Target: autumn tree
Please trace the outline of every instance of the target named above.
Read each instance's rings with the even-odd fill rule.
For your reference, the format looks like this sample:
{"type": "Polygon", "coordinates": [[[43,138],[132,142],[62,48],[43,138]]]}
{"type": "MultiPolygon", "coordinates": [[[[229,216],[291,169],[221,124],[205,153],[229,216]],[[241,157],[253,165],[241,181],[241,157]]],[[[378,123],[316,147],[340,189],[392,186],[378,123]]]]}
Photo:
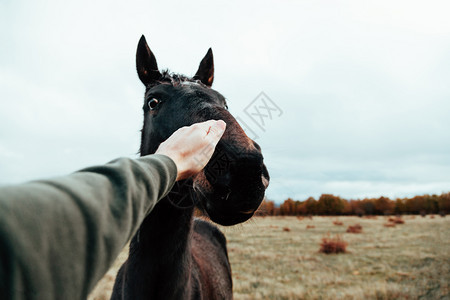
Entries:
{"type": "Polygon", "coordinates": [[[386,214],[390,213],[401,214],[407,213],[418,214],[436,213],[440,212],[444,214],[450,213],[450,192],[439,195],[423,195],[415,196],[411,198],[397,199],[393,201],[387,197],[373,198],[366,198],[362,200],[346,200],[331,194],[322,194],[317,201],[312,197],[310,197],[304,201],[296,201],[291,198],[286,199],[279,207],[272,201],[264,200],[257,212],[257,215],[330,215],[338,215],[343,214],[347,215],[382,214],[386,214]]]}
{"type": "Polygon", "coordinates": [[[374,203],[374,209],[375,214],[390,214],[393,212],[395,205],[395,204],[393,201],[386,197],[381,197],[377,199],[376,199],[374,203]]]}
{"type": "Polygon", "coordinates": [[[439,200],[439,209],[440,213],[444,213],[445,214],[450,213],[450,192],[446,193],[444,193],[440,195],[439,200]]]}
{"type": "Polygon", "coordinates": [[[406,211],[407,213],[418,214],[424,209],[425,205],[425,197],[423,196],[415,196],[415,197],[407,199],[405,205],[406,211]]]}
{"type": "Polygon", "coordinates": [[[271,216],[275,215],[275,203],[266,199],[264,199],[257,211],[256,214],[256,215],[263,216],[271,216]]]}
{"type": "Polygon", "coordinates": [[[294,215],[295,213],[295,202],[293,199],[289,198],[288,197],[280,206],[280,215],[294,215]]]}
{"type": "Polygon", "coordinates": [[[366,199],[368,198],[361,200],[361,208],[364,212],[366,214],[370,215],[374,214],[375,210],[374,200],[372,199],[366,199]]]}
{"type": "Polygon", "coordinates": [[[406,207],[405,202],[406,200],[398,198],[397,198],[395,202],[394,209],[394,213],[398,215],[399,214],[404,214],[406,211],[406,207]]]}
{"type": "Polygon", "coordinates": [[[439,196],[435,194],[431,195],[425,195],[425,205],[423,209],[426,213],[432,214],[440,212],[439,211],[439,196]]]}
{"type": "Polygon", "coordinates": [[[317,204],[319,213],[325,215],[337,215],[342,213],[344,206],[343,200],[339,197],[335,196],[331,194],[322,194],[319,199],[317,204]]]}

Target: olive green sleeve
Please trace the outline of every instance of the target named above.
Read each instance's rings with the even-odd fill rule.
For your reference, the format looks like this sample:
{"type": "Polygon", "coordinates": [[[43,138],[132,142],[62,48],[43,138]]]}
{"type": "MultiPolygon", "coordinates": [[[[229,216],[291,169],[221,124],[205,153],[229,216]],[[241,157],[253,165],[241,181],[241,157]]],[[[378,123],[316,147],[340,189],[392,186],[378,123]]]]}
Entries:
{"type": "Polygon", "coordinates": [[[20,185],[0,188],[0,299],[84,299],[106,272],[125,245],[135,233],[146,215],[151,211],[155,204],[169,192],[175,182],[177,171],[175,163],[165,155],[152,155],[136,159],[121,158],[102,166],[88,168],[64,177],[48,180],[36,181],[20,185]]]}

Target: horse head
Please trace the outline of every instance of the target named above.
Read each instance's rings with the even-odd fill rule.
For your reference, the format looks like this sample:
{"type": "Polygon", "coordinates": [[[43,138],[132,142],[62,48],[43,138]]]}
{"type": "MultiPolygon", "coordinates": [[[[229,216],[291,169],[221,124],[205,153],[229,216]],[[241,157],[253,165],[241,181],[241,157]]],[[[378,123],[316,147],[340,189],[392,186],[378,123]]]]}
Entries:
{"type": "Polygon", "coordinates": [[[233,225],[247,220],[252,216],[263,200],[264,194],[269,182],[269,176],[259,145],[247,136],[242,128],[228,110],[225,98],[218,92],[211,88],[214,78],[214,66],[212,50],[210,48],[202,60],[196,73],[192,78],[177,74],[170,73],[166,70],[160,72],[158,68],[156,58],[148,46],[144,36],[142,36],[137,47],[136,60],[137,72],[140,79],[146,88],[143,108],[144,116],[140,151],[141,155],[152,154],[157,150],[158,146],[179,128],[211,119],[221,119],[225,121],[227,126],[223,136],[217,145],[212,158],[203,171],[189,180],[190,186],[190,191],[198,201],[197,206],[208,214],[211,220],[222,225],[233,225]]]}

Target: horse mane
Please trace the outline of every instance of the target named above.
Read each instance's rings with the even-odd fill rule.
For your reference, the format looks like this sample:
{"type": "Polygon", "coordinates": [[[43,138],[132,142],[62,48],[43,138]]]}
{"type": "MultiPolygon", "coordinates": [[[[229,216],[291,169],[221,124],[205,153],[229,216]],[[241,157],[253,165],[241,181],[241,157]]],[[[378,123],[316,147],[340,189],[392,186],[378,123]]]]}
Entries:
{"type": "Polygon", "coordinates": [[[200,80],[194,79],[191,77],[186,76],[182,74],[172,72],[168,69],[164,69],[166,70],[162,70],[160,79],[154,82],[147,85],[147,89],[151,88],[156,85],[161,84],[170,84],[174,86],[178,86],[179,85],[192,83],[193,84],[198,84],[203,86],[206,87],[200,80]]]}

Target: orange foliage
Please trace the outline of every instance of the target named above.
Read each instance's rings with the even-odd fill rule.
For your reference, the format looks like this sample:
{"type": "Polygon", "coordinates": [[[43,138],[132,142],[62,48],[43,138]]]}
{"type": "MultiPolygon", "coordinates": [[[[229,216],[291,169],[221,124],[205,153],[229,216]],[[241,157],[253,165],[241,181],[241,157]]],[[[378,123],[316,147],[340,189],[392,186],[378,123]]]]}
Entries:
{"type": "Polygon", "coordinates": [[[401,217],[397,217],[394,221],[395,224],[404,224],[405,222],[401,217]]]}
{"type": "Polygon", "coordinates": [[[367,198],[360,200],[347,200],[331,194],[322,194],[317,201],[312,197],[310,197],[304,201],[300,201],[289,198],[278,206],[272,201],[265,199],[255,214],[261,216],[298,216],[327,215],[354,215],[370,217],[376,215],[401,214],[439,214],[443,216],[450,212],[450,192],[439,195],[423,195],[410,198],[398,199],[392,200],[386,197],[374,198],[367,198]]]}
{"type": "Polygon", "coordinates": [[[276,209],[275,204],[273,201],[269,201],[266,199],[264,199],[257,211],[256,210],[255,215],[260,216],[271,216],[276,215],[276,209]]]}
{"type": "Polygon", "coordinates": [[[330,237],[329,233],[328,235],[322,238],[322,241],[320,245],[320,249],[319,252],[327,254],[331,254],[344,253],[346,252],[346,248],[348,244],[348,243],[343,240],[340,236],[341,235],[337,235],[334,237],[330,237]]]}
{"type": "Polygon", "coordinates": [[[362,231],[362,226],[360,224],[356,224],[352,226],[351,225],[347,228],[346,232],[349,233],[361,233],[362,231]]]}

